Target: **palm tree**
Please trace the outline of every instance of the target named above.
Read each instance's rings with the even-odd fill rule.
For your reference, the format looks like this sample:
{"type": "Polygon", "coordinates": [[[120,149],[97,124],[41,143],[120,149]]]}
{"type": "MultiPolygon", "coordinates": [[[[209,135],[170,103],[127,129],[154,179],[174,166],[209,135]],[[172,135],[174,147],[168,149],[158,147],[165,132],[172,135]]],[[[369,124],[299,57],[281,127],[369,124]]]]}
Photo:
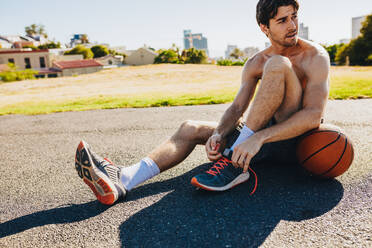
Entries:
{"type": "Polygon", "coordinates": [[[25,31],[28,36],[32,36],[39,35],[44,36],[46,38],[48,37],[47,33],[46,33],[44,25],[31,24],[30,26],[26,26],[25,29],[25,31]]]}

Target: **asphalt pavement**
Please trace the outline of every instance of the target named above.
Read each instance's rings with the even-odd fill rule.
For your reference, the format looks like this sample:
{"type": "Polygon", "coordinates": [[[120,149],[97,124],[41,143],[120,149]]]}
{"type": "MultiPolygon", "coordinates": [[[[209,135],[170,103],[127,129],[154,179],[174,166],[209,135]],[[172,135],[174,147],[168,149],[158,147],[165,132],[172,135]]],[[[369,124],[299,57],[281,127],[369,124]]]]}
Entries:
{"type": "Polygon", "coordinates": [[[0,247],[305,247],[372,247],[372,168],[371,164],[372,138],[372,99],[345,101],[329,101],[327,107],[326,122],[341,126],[354,143],[355,159],[351,167],[344,175],[329,181],[316,180],[308,176],[299,168],[274,164],[265,164],[254,167],[258,175],[258,189],[253,196],[248,195],[253,186],[252,180],[226,192],[214,193],[197,190],[190,185],[190,179],[208,167],[204,147],[200,146],[181,164],[157,176],[132,190],[125,200],[110,207],[99,204],[90,190],[78,176],[74,168],[74,152],[80,140],[85,139],[96,152],[109,158],[117,164],[129,165],[137,162],[153,148],[172,134],[183,121],[188,119],[218,121],[228,105],[220,105],[104,110],[60,113],[34,116],[13,115],[0,117],[0,247]]]}

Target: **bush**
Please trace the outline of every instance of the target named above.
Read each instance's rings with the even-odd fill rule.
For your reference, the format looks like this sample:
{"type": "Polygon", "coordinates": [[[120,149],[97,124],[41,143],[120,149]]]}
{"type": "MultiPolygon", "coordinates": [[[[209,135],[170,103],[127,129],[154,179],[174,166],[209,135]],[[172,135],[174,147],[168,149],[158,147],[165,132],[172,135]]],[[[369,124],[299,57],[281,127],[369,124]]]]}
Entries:
{"type": "Polygon", "coordinates": [[[193,48],[189,48],[191,49],[183,50],[182,52],[180,61],[184,62],[185,63],[198,64],[205,63],[207,58],[206,54],[204,50],[200,50],[193,48]]]}
{"type": "Polygon", "coordinates": [[[60,42],[54,43],[55,42],[50,42],[52,43],[49,43],[41,45],[38,46],[38,49],[50,49],[61,48],[61,46],[60,42]]]}
{"type": "Polygon", "coordinates": [[[188,50],[183,50],[181,54],[180,53],[178,48],[174,47],[173,48],[165,50],[159,50],[158,53],[159,54],[155,59],[154,64],[165,63],[186,64],[188,63],[193,64],[198,64],[205,63],[207,59],[207,58],[206,54],[204,50],[198,50],[194,48],[186,49],[188,50]]]}
{"type": "Polygon", "coordinates": [[[93,58],[94,54],[93,53],[90,49],[85,47],[81,45],[77,45],[77,46],[70,50],[65,52],[64,55],[83,54],[84,59],[88,59],[93,58]]]}
{"type": "Polygon", "coordinates": [[[245,63],[247,59],[246,59],[243,61],[240,60],[234,61],[226,59],[222,59],[217,61],[217,65],[224,66],[243,66],[245,63]]]}
{"type": "Polygon", "coordinates": [[[20,81],[30,79],[35,79],[35,75],[39,73],[38,72],[33,70],[27,69],[26,70],[16,71],[12,71],[14,70],[8,71],[0,72],[0,79],[5,82],[18,81],[20,81]]]}
{"type": "Polygon", "coordinates": [[[232,65],[232,61],[227,59],[222,59],[217,61],[217,65],[224,66],[231,66],[232,65]]]}
{"type": "Polygon", "coordinates": [[[93,57],[96,58],[105,56],[109,54],[109,51],[106,46],[100,45],[96,45],[90,48],[91,52],[92,51],[94,55],[93,57]]]}
{"type": "Polygon", "coordinates": [[[33,45],[24,45],[26,46],[22,46],[22,48],[31,48],[33,50],[38,50],[38,48],[33,45]]]}
{"type": "Polygon", "coordinates": [[[367,62],[371,64],[372,64],[372,54],[370,54],[367,58],[367,62]]]}
{"type": "Polygon", "coordinates": [[[159,55],[156,57],[155,58],[154,62],[155,64],[164,63],[179,63],[179,54],[175,51],[171,49],[167,49],[169,50],[161,50],[159,51],[159,55]]]}

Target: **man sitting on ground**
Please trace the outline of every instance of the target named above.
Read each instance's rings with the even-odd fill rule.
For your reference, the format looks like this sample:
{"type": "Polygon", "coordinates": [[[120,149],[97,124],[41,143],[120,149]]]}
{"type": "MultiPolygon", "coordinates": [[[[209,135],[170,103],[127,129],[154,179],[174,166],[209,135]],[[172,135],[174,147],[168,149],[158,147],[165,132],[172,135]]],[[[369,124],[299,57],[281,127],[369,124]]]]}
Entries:
{"type": "Polygon", "coordinates": [[[266,160],[278,162],[284,159],[284,163],[296,163],[295,152],[296,137],[311,129],[316,128],[320,125],[328,96],[329,58],[327,53],[321,46],[298,38],[298,21],[297,14],[299,7],[297,0],[260,0],[257,5],[256,19],[261,30],[270,40],[271,46],[250,58],[244,65],[241,86],[232,104],[227,109],[219,122],[187,121],[182,124],[172,137],[157,147],[138,163],[128,167],[118,166],[92,152],[88,144],[82,141],[77,148],[75,165],[79,175],[92,190],[102,204],[112,204],[136,186],[162,172],[182,162],[199,143],[205,145],[207,156],[213,163],[208,171],[192,178],[191,184],[204,189],[218,191],[226,190],[248,180],[249,176],[248,170],[251,164],[266,160]],[[241,122],[242,116],[247,111],[246,120],[241,122]]]}

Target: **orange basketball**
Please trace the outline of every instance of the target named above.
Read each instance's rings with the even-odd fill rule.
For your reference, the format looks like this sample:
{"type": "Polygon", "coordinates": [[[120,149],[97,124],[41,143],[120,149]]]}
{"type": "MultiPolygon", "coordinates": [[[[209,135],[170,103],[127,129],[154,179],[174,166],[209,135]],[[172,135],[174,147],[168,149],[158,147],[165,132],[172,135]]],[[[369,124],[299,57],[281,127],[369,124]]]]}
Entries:
{"type": "Polygon", "coordinates": [[[304,134],[299,140],[296,153],[299,163],[308,171],[314,175],[324,178],[333,178],[345,173],[353,162],[354,152],[352,142],[338,127],[331,125],[327,126],[312,130],[304,134]]]}

